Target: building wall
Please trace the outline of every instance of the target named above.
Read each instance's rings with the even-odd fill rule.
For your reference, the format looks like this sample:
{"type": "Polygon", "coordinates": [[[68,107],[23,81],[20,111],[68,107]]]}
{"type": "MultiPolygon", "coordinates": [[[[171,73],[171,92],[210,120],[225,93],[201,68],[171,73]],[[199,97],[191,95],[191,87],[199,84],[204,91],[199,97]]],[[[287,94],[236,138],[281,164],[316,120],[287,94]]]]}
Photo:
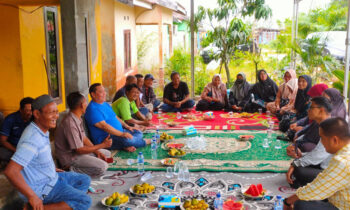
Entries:
{"type": "Polygon", "coordinates": [[[114,32],[115,27],[114,16],[114,0],[105,0],[101,2],[101,29],[102,51],[102,82],[106,90],[107,96],[108,101],[112,100],[113,96],[116,91],[116,61],[115,36],[114,32]]]}
{"type": "Polygon", "coordinates": [[[116,67],[116,89],[121,88],[125,83],[125,79],[127,75],[134,74],[137,72],[137,51],[136,32],[135,17],[134,8],[119,2],[115,1],[114,11],[115,19],[115,31],[116,67]],[[131,70],[127,72],[124,69],[124,30],[130,30],[131,42],[131,70]]]}
{"type": "MultiPolygon", "coordinates": [[[[8,33],[0,33],[0,66],[6,68],[1,68],[0,75],[2,79],[0,86],[0,110],[7,114],[12,112],[18,110],[21,98],[29,96],[34,97],[48,93],[48,86],[45,66],[43,60],[43,55],[47,61],[46,55],[44,14],[42,8],[30,14],[25,12],[23,10],[29,11],[33,10],[37,7],[22,7],[22,11],[12,7],[0,6],[0,27],[8,33]]],[[[63,73],[63,63],[62,50],[60,58],[61,65],[60,65],[62,101],[58,106],[60,111],[65,110],[64,84],[63,73]]],[[[60,25],[60,19],[58,18],[59,27],[60,25]]],[[[60,42],[60,49],[62,49],[62,45],[60,42]]],[[[61,41],[61,36],[58,37],[61,41]]]]}
{"type": "Polygon", "coordinates": [[[0,85],[0,110],[6,114],[7,114],[19,108],[19,101],[23,96],[23,77],[21,57],[20,35],[19,28],[19,10],[15,8],[0,5],[0,28],[7,33],[0,33],[0,76],[1,80],[0,85]]]}

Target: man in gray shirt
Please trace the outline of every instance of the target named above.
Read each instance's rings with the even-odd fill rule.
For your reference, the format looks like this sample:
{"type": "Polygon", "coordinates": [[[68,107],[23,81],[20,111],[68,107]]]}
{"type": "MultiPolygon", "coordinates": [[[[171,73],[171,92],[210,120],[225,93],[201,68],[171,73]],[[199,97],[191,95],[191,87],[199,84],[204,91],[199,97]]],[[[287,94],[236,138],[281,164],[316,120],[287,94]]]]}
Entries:
{"type": "Polygon", "coordinates": [[[92,144],[88,137],[86,137],[81,116],[84,114],[87,106],[87,102],[84,96],[78,92],[68,94],[67,101],[70,111],[66,117],[62,121],[58,127],[55,134],[55,150],[57,159],[63,168],[69,168],[73,171],[83,173],[94,177],[103,175],[108,167],[106,160],[111,155],[110,151],[102,148],[109,148],[112,144],[112,140],[108,136],[102,143],[95,145],[92,144]]]}
{"type": "MultiPolygon", "coordinates": [[[[297,157],[292,163],[286,175],[288,183],[295,189],[303,186],[313,181],[320,172],[327,167],[332,155],[327,153],[321,141],[319,141],[315,148],[311,151],[302,154],[298,148],[296,153],[294,148],[292,153],[297,157]]],[[[309,119],[314,120],[318,124],[327,119],[331,117],[332,106],[329,100],[324,97],[316,97],[312,99],[311,107],[308,112],[309,119]]]]}

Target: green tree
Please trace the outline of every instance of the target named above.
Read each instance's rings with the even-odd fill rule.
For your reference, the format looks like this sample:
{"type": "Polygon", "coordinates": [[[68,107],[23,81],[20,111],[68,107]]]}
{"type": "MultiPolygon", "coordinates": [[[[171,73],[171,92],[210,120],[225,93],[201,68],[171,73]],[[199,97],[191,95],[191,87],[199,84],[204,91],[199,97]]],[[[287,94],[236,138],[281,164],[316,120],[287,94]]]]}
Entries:
{"type": "Polygon", "coordinates": [[[270,8],[265,5],[265,0],[217,0],[218,6],[217,8],[212,8],[206,9],[200,6],[195,16],[196,22],[194,23],[198,26],[199,22],[207,18],[210,21],[211,29],[208,33],[208,37],[206,40],[206,46],[209,42],[220,49],[214,57],[216,60],[220,60],[222,66],[223,64],[226,72],[227,82],[231,83],[229,64],[236,49],[239,44],[247,43],[250,32],[248,25],[244,24],[240,17],[253,16],[257,20],[270,17],[272,13],[270,8]]]}

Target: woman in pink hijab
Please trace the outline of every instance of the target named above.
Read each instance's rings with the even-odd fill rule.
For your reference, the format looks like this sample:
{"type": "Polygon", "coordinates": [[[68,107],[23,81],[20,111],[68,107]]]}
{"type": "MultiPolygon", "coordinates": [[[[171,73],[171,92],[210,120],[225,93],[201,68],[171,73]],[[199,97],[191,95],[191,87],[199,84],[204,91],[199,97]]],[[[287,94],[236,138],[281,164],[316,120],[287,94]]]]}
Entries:
{"type": "Polygon", "coordinates": [[[282,114],[285,112],[290,111],[293,109],[296,96],[298,89],[298,79],[297,79],[295,71],[292,69],[290,69],[285,72],[284,77],[284,82],[283,84],[279,86],[276,98],[277,99],[273,102],[267,103],[266,107],[270,112],[274,114],[278,112],[278,111],[282,114]]]}

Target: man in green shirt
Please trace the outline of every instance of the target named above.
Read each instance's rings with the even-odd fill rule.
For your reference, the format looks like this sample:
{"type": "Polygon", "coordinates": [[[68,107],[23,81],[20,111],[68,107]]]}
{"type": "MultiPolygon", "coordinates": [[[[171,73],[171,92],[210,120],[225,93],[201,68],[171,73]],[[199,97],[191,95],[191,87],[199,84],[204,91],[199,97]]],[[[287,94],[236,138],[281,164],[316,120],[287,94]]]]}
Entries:
{"type": "Polygon", "coordinates": [[[113,102],[112,107],[113,110],[116,114],[119,117],[129,125],[133,125],[140,128],[144,128],[144,126],[150,126],[151,124],[141,112],[139,111],[135,102],[138,96],[139,90],[136,84],[130,84],[125,86],[125,96],[119,98],[117,101],[113,102]]]}

